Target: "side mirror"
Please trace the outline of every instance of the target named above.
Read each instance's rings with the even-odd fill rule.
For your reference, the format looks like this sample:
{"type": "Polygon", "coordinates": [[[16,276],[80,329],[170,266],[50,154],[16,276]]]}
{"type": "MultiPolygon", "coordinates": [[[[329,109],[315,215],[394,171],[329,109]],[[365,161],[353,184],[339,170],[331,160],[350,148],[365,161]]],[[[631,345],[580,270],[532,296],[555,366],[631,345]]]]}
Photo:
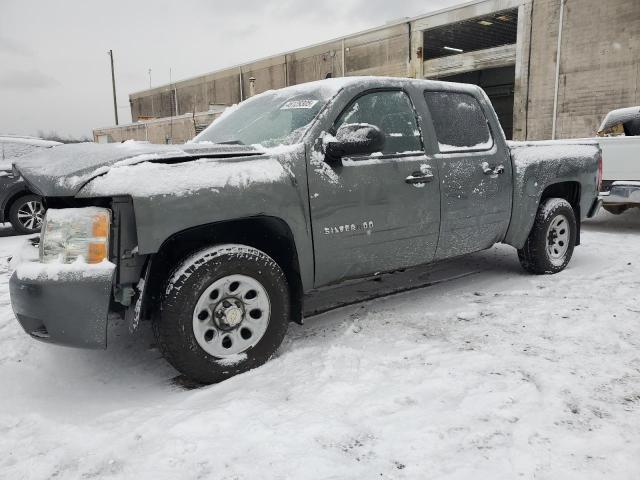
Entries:
{"type": "Polygon", "coordinates": [[[382,131],[378,127],[368,124],[344,124],[338,130],[335,136],[335,140],[325,143],[325,152],[327,161],[332,162],[339,161],[343,156],[358,155],[366,155],[382,151],[385,141],[385,137],[382,131]]]}

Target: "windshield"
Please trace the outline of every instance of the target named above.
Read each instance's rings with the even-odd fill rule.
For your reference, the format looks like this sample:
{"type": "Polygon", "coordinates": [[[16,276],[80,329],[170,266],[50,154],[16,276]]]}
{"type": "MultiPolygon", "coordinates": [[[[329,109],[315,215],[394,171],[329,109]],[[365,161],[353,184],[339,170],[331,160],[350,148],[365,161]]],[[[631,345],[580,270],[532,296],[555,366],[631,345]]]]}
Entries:
{"type": "Polygon", "coordinates": [[[314,87],[309,84],[305,86],[292,87],[263,93],[228,109],[204,131],[192,141],[197,142],[211,142],[220,144],[259,145],[267,148],[298,143],[302,138],[308,127],[335,92],[331,89],[314,87]]]}

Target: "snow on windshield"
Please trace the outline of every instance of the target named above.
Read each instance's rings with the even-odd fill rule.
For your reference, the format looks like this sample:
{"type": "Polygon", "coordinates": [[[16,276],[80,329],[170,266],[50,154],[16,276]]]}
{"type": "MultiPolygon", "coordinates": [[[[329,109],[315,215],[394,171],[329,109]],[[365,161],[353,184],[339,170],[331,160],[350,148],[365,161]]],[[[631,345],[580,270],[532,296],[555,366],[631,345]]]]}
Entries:
{"type": "Polygon", "coordinates": [[[252,145],[260,145],[267,148],[294,144],[299,142],[309,126],[329,100],[338,92],[344,82],[335,81],[310,83],[262,93],[253,97],[238,105],[229,108],[203,132],[195,138],[193,142],[209,142],[227,144],[252,145]]]}

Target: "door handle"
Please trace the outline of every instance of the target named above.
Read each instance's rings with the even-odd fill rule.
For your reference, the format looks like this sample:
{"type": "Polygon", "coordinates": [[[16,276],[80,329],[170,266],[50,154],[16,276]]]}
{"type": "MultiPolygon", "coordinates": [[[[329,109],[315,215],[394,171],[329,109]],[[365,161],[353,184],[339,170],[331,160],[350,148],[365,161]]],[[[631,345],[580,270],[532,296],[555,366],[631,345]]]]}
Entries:
{"type": "Polygon", "coordinates": [[[422,172],[415,172],[407,177],[406,176],[405,182],[408,184],[422,184],[427,183],[433,181],[434,177],[433,173],[429,172],[424,173],[422,172]]]}
{"type": "Polygon", "coordinates": [[[505,168],[503,165],[499,165],[493,168],[489,166],[488,162],[483,162],[481,166],[483,170],[483,174],[493,176],[501,175],[505,172],[505,168]]]}

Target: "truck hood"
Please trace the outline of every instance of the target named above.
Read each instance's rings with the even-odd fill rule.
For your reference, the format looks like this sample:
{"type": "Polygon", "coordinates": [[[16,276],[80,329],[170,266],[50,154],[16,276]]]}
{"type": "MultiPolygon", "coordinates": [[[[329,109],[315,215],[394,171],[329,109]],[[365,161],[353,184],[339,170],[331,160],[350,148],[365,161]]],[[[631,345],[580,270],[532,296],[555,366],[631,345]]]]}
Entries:
{"type": "Polygon", "coordinates": [[[63,145],[52,149],[45,150],[17,159],[14,163],[14,169],[19,173],[34,192],[46,197],[57,197],[74,196],[91,180],[108,172],[113,166],[130,165],[146,162],[171,164],[198,160],[204,158],[212,158],[222,160],[263,155],[265,152],[251,146],[210,144],[158,145],[141,142],[128,141],[123,143],[105,144],[88,143],[63,145]]]}

